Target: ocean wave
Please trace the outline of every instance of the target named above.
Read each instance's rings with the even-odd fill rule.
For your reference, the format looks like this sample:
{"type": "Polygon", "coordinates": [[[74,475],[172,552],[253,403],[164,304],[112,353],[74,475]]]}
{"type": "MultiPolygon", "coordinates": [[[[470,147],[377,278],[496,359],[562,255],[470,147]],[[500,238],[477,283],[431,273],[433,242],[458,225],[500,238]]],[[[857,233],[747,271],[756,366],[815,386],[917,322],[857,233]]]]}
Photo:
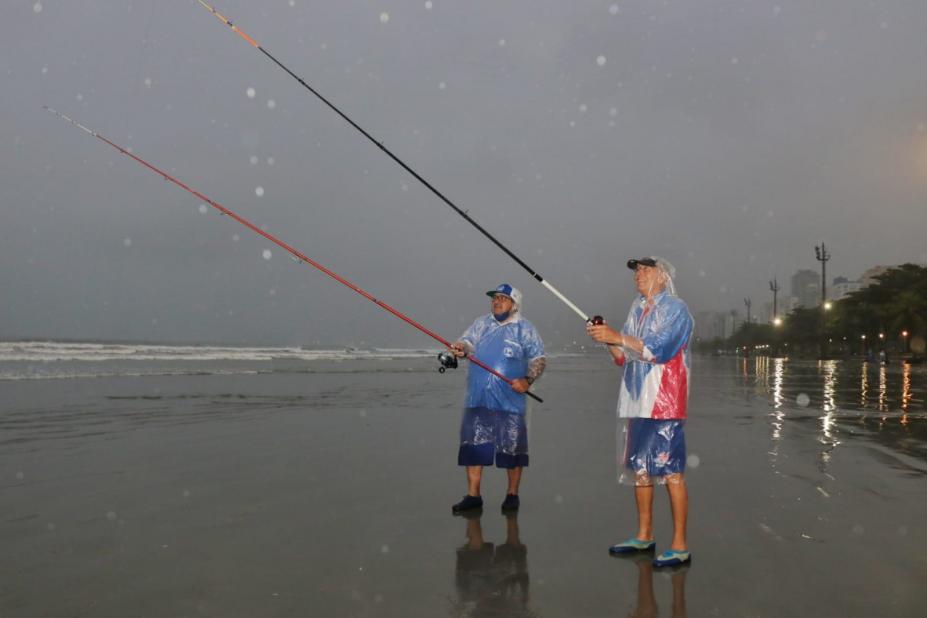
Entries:
{"type": "Polygon", "coordinates": [[[151,361],[243,361],[260,362],[282,360],[299,360],[303,361],[334,360],[413,358],[426,357],[437,354],[439,350],[417,349],[373,349],[369,350],[347,349],[305,349],[298,347],[248,347],[169,345],[44,342],[0,342],[0,362],[51,363],[60,362],[151,361]]]}

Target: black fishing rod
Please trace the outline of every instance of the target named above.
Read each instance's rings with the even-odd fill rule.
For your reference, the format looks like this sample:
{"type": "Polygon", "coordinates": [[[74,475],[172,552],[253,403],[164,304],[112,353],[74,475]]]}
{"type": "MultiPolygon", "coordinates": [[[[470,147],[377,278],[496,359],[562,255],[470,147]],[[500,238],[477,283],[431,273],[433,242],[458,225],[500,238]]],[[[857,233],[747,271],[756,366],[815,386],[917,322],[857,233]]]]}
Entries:
{"type": "Polygon", "coordinates": [[[457,206],[441,192],[376,139],[284,64],[204,0],[197,0],[201,5],[251,45],[260,51],[367,138],[387,155],[473,226],[524,269],[535,279],[563,302],[586,322],[597,324],[603,323],[600,316],[590,317],[514,253],[474,220],[468,213],[457,206]]]}
{"type": "MultiPolygon", "coordinates": [[[[306,263],[319,270],[440,343],[449,349],[452,343],[391,306],[373,296],[361,288],[319,263],[313,260],[275,236],[263,230],[244,218],[201,193],[193,189],[169,174],[64,114],[44,105],[45,110],[69,123],[103,142],[213,207],[222,214],[229,217],[290,253],[298,263],[306,263]]],[[[512,386],[514,381],[502,374],[472,355],[467,355],[468,360],[512,386]]],[[[445,368],[457,368],[457,357],[446,351],[439,355],[440,367],[439,372],[444,373],[445,368]]],[[[539,402],[544,401],[529,390],[524,393],[539,402]]]]}

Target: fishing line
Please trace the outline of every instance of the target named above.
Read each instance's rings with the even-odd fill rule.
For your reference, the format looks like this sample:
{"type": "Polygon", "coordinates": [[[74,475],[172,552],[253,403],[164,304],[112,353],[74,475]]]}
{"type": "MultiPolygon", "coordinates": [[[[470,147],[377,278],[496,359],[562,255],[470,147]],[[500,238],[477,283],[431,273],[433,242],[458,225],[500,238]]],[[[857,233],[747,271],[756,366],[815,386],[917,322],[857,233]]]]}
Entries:
{"type": "MultiPolygon", "coordinates": [[[[47,106],[42,106],[45,110],[69,123],[103,142],[213,207],[222,214],[229,217],[290,253],[298,263],[306,263],[319,270],[440,343],[450,349],[451,342],[430,330],[408,316],[370,294],[361,288],[297,250],[271,234],[261,229],[246,219],[192,188],[155,166],[66,115],[47,106]]],[[[466,356],[469,361],[499,378],[511,386],[515,382],[473,356],[466,356]]],[[[441,374],[444,369],[456,367],[456,358],[445,351],[439,357],[441,374]]],[[[524,393],[539,402],[544,401],[529,390],[524,393]]]]}

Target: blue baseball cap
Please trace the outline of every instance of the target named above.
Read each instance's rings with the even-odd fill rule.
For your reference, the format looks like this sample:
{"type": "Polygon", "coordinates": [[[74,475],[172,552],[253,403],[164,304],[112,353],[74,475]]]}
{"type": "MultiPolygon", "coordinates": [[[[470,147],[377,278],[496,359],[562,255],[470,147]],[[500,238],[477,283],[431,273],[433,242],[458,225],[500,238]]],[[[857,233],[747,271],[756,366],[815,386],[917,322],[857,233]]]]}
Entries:
{"type": "Polygon", "coordinates": [[[494,289],[486,292],[486,295],[492,297],[498,294],[510,297],[516,306],[520,307],[522,298],[521,292],[516,288],[507,283],[502,283],[494,289]]]}

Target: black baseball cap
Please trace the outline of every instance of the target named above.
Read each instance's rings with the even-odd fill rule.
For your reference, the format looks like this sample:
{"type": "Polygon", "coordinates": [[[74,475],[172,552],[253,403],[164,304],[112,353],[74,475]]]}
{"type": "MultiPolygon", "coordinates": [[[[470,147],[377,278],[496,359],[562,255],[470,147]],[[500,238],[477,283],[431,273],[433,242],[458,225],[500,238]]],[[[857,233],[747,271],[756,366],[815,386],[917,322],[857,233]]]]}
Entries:
{"type": "Polygon", "coordinates": [[[653,267],[657,266],[657,261],[652,257],[643,257],[645,258],[634,259],[630,259],[627,263],[627,267],[632,270],[636,270],[638,265],[642,265],[646,266],[653,267]]]}

